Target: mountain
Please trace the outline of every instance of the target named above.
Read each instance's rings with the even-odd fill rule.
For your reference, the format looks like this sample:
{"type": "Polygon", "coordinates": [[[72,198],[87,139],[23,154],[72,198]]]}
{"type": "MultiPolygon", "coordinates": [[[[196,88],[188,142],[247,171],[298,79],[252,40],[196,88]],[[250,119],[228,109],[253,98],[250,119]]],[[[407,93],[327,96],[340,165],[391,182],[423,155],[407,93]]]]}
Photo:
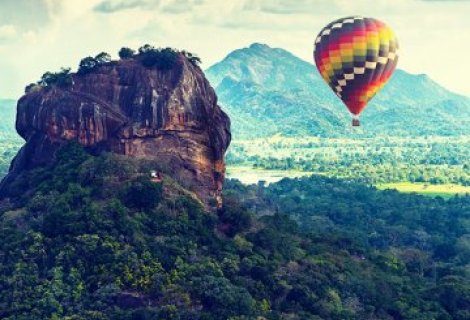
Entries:
{"type": "Polygon", "coordinates": [[[154,49],[134,57],[117,61],[106,61],[80,70],[75,75],[65,71],[55,74],[50,73],[38,84],[29,86],[27,92],[18,102],[16,129],[26,142],[13,161],[10,171],[0,186],[0,197],[8,194],[9,187],[22,172],[54,161],[56,151],[62,146],[71,142],[79,143],[95,154],[110,152],[134,157],[150,159],[156,163],[152,170],[171,173],[173,177],[192,184],[192,189],[206,205],[220,203],[220,194],[225,174],[224,154],[230,142],[230,120],[217,104],[217,97],[199,67],[184,54],[168,49],[161,51],[154,49]]]}
{"type": "Polygon", "coordinates": [[[207,77],[215,88],[221,104],[227,111],[234,123],[232,130],[235,138],[266,136],[277,134],[289,136],[306,135],[339,136],[351,133],[412,136],[427,135],[450,135],[465,134],[470,124],[470,99],[453,93],[445,89],[425,75],[414,75],[398,69],[388,84],[371,102],[361,116],[363,126],[358,130],[350,128],[350,116],[347,110],[320,77],[314,65],[298,58],[285,50],[256,43],[247,48],[236,50],[206,71],[207,77]]]}

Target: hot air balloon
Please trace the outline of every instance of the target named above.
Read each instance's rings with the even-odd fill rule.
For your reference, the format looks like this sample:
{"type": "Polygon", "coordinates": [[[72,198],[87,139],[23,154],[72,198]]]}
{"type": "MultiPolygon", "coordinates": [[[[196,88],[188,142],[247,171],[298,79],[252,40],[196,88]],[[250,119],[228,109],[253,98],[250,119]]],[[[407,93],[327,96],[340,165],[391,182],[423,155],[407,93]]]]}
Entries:
{"type": "Polygon", "coordinates": [[[359,126],[359,116],[368,103],[390,78],[396,67],[398,60],[398,43],[394,33],[389,27],[379,20],[357,16],[340,19],[330,23],[320,32],[315,41],[314,57],[315,63],[322,77],[339,98],[343,101],[353,116],[353,126],[359,126]]]}

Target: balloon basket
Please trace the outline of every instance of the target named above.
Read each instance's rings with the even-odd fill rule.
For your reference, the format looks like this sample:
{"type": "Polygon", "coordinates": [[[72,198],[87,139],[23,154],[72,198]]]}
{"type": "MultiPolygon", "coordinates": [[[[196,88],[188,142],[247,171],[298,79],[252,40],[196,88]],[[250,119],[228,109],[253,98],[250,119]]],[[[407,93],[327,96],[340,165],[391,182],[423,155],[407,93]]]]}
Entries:
{"type": "Polygon", "coordinates": [[[360,122],[359,119],[352,119],[352,126],[354,127],[358,127],[360,126],[360,122]]]}

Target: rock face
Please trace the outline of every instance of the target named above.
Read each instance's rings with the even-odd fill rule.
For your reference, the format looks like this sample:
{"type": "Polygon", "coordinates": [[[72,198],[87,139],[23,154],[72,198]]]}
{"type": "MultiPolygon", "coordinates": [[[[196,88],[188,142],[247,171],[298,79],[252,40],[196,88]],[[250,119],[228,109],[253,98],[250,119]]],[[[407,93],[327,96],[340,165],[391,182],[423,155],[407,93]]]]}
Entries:
{"type": "Polygon", "coordinates": [[[67,88],[50,87],[26,94],[18,102],[16,130],[27,141],[12,163],[9,173],[0,186],[0,196],[19,172],[53,161],[55,152],[60,146],[70,141],[76,141],[94,152],[108,151],[133,157],[153,159],[164,165],[176,178],[191,182],[192,188],[205,204],[209,204],[213,198],[220,204],[220,196],[225,174],[224,156],[231,139],[229,118],[217,104],[217,96],[201,70],[179,53],[177,61],[170,70],[160,70],[145,67],[138,61],[132,59],[109,63],[83,75],[73,75],[73,84],[67,88]]]}

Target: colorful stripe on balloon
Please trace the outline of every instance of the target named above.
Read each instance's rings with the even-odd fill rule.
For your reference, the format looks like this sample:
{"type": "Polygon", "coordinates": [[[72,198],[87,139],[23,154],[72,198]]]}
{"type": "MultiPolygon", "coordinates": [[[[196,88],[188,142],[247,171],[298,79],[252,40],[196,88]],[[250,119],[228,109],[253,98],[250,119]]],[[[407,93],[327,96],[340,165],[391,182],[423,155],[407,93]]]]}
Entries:
{"type": "Polygon", "coordinates": [[[321,75],[335,93],[346,105],[353,114],[358,115],[366,105],[390,78],[398,63],[398,42],[392,30],[382,22],[372,18],[365,18],[356,16],[337,20],[329,24],[320,32],[315,41],[314,60],[321,75]]]}

